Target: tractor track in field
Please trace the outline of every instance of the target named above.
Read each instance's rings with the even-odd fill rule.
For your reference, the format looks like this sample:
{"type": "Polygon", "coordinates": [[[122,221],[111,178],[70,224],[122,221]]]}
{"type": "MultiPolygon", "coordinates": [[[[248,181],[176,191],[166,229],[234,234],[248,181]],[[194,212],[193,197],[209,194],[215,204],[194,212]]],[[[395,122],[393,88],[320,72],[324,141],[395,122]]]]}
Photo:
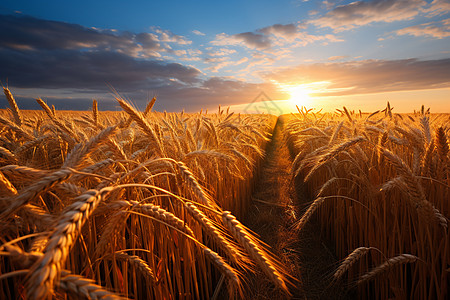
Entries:
{"type": "Polygon", "coordinates": [[[268,245],[268,249],[285,265],[290,276],[298,280],[290,289],[292,296],[288,297],[272,285],[260,270],[254,275],[246,278],[249,288],[245,294],[246,299],[350,299],[345,293],[344,288],[339,286],[330,287],[331,274],[337,264],[336,259],[320,236],[320,229],[316,220],[313,217],[299,234],[292,229],[292,225],[300,218],[310,202],[302,191],[302,185],[293,181],[291,171],[292,159],[284,137],[284,117],[279,117],[275,126],[271,141],[267,145],[265,158],[260,170],[250,206],[244,222],[246,226],[257,234],[262,241],[268,245]]]}

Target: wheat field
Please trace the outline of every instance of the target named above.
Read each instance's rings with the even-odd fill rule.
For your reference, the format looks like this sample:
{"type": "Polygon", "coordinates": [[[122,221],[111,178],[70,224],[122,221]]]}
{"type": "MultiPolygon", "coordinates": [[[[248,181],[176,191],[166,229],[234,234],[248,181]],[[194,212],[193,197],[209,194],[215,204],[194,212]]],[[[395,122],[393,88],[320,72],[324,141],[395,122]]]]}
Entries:
{"type": "MultiPolygon", "coordinates": [[[[301,277],[290,273],[286,263],[244,223],[252,203],[252,197],[277,120],[276,116],[236,114],[219,108],[218,113],[165,113],[152,111],[156,98],[149,101],[143,113],[121,97],[116,98],[122,112],[101,112],[95,99],[90,112],[58,111],[39,98],[40,111],[21,111],[9,89],[3,89],[10,108],[0,112],[0,221],[0,299],[244,299],[249,297],[248,273],[262,274],[262,280],[283,298],[296,297],[303,286],[301,277]]],[[[320,223],[317,233],[331,243],[338,261],[329,267],[327,289],[339,286],[361,299],[445,299],[448,295],[450,256],[448,220],[450,214],[449,193],[449,116],[432,114],[423,108],[411,114],[394,114],[389,104],[384,110],[369,114],[352,112],[345,108],[334,113],[314,113],[302,107],[297,114],[282,116],[284,142],[292,155],[291,183],[304,192],[305,204],[299,204],[301,213],[289,228],[288,234],[298,236],[314,218],[320,223]]]]}

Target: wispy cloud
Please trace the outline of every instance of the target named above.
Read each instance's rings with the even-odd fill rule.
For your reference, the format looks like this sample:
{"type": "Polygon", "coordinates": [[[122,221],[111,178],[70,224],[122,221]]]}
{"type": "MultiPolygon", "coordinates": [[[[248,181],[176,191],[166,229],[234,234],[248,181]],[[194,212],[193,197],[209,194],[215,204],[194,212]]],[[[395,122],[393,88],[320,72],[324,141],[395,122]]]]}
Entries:
{"type": "Polygon", "coordinates": [[[419,37],[420,36],[430,37],[438,39],[442,39],[450,36],[450,19],[446,19],[439,22],[433,22],[407,27],[396,31],[395,33],[398,35],[410,35],[419,37]]]}
{"type": "Polygon", "coordinates": [[[446,0],[435,0],[429,5],[431,6],[423,11],[427,12],[429,17],[432,17],[446,14],[446,13],[450,12],[450,1],[446,0]]]}
{"type": "Polygon", "coordinates": [[[230,55],[236,53],[236,50],[232,49],[224,48],[220,48],[215,51],[209,52],[208,55],[211,56],[221,56],[230,55]]]}
{"type": "Polygon", "coordinates": [[[165,42],[174,43],[182,45],[188,45],[193,43],[189,40],[182,36],[174,34],[169,30],[164,30],[160,28],[156,27],[152,27],[153,31],[157,33],[161,42],[165,42]]]}
{"type": "Polygon", "coordinates": [[[342,60],[348,58],[348,56],[332,56],[328,58],[329,61],[333,61],[342,60]]]}
{"type": "Polygon", "coordinates": [[[205,33],[202,32],[198,30],[192,30],[192,33],[196,34],[194,35],[205,36],[205,33]]]}
{"type": "Polygon", "coordinates": [[[352,29],[361,26],[376,22],[391,22],[411,19],[418,15],[427,3],[422,0],[373,0],[371,1],[358,1],[345,5],[338,6],[323,16],[317,19],[311,21],[311,23],[319,27],[329,27],[337,32],[352,29]]]}

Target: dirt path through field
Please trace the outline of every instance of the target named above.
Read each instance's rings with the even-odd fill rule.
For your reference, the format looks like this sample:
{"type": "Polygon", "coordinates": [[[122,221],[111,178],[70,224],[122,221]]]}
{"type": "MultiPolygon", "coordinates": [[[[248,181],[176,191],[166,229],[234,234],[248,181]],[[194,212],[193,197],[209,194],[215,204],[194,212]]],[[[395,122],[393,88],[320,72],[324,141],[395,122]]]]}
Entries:
{"type": "MultiPolygon", "coordinates": [[[[317,224],[313,221],[306,226],[299,236],[291,228],[292,224],[300,217],[309,201],[303,197],[301,191],[293,184],[290,169],[292,160],[283,135],[284,122],[282,117],[278,119],[273,135],[272,140],[268,145],[266,156],[262,166],[257,187],[253,195],[253,201],[245,222],[248,227],[259,235],[261,240],[267,244],[278,259],[286,265],[291,276],[301,280],[296,283],[297,289],[293,291],[292,299],[342,299],[342,291],[327,289],[330,277],[330,272],[336,262],[331,253],[320,238],[317,224]]],[[[282,299],[286,298],[281,292],[273,289],[273,285],[260,273],[252,278],[247,278],[250,282],[250,290],[246,298],[251,299],[282,299]]]]}

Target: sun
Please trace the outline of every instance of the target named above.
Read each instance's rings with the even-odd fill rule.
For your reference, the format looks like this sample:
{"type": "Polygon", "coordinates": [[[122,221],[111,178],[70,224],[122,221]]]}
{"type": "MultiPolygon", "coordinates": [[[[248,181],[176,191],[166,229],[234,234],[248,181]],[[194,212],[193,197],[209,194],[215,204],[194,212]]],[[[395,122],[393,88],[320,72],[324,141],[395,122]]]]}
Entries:
{"type": "Polygon", "coordinates": [[[307,87],[303,85],[298,85],[294,86],[286,87],[286,89],[290,96],[289,101],[290,101],[292,105],[300,107],[303,106],[307,107],[311,105],[311,100],[310,93],[312,93],[312,91],[307,87]]]}

